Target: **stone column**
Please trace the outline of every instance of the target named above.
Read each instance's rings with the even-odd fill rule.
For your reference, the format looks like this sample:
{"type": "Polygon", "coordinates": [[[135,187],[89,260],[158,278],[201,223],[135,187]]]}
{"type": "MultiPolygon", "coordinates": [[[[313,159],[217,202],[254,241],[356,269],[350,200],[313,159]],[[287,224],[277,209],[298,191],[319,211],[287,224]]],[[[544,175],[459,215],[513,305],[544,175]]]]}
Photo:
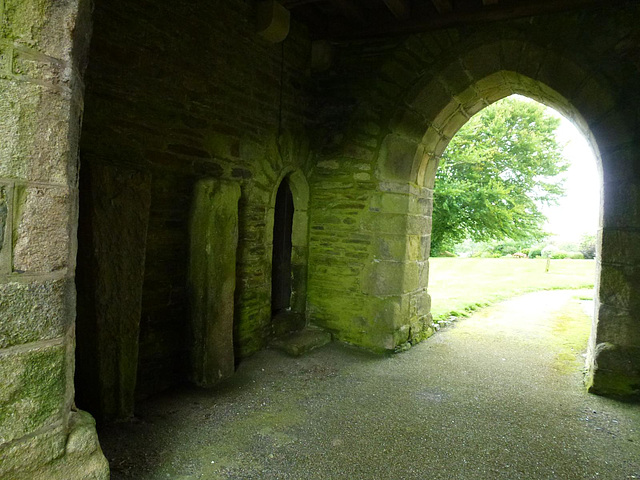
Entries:
{"type": "Polygon", "coordinates": [[[236,253],[238,238],[238,201],[240,197],[240,188],[238,184],[210,179],[200,181],[196,184],[190,223],[190,259],[189,284],[191,299],[191,329],[190,342],[191,364],[191,380],[199,386],[210,387],[233,374],[234,370],[233,326],[234,318],[234,298],[236,279],[236,253]]]}
{"type": "Polygon", "coordinates": [[[78,299],[76,371],[77,400],[79,405],[105,420],[124,419],[134,415],[134,399],[138,362],[138,346],[149,212],[151,199],[151,175],[124,167],[83,164],[80,189],[81,207],[79,232],[78,299]]]}
{"type": "Polygon", "coordinates": [[[640,197],[640,185],[638,168],[637,145],[630,142],[624,147],[603,155],[604,182],[603,195],[603,216],[599,247],[601,252],[597,272],[599,283],[597,287],[596,308],[589,345],[587,364],[588,369],[587,382],[590,391],[599,394],[629,397],[640,395],[640,294],[640,197]]]}
{"type": "Polygon", "coordinates": [[[77,212],[77,152],[82,103],[82,66],[90,31],[89,2],[74,0],[62,2],[51,0],[3,0],[0,6],[0,386],[0,477],[15,479],[108,479],[108,465],[99,447],[92,417],[74,409],[73,398],[75,293],[74,282],[77,212]]]}

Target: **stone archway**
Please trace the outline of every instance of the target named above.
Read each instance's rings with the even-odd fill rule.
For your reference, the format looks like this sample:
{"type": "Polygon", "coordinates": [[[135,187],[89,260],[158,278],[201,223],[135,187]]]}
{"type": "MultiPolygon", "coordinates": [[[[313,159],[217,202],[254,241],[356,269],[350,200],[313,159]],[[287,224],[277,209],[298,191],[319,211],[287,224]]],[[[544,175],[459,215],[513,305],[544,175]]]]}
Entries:
{"type": "MultiPolygon", "coordinates": [[[[407,182],[422,193],[424,199],[422,213],[429,232],[431,228],[432,191],[439,158],[454,134],[474,114],[486,106],[509,95],[517,93],[551,106],[572,120],[589,141],[597,157],[600,171],[604,178],[597,280],[596,309],[589,346],[587,382],[592,392],[608,394],[628,394],[637,390],[640,371],[637,358],[638,342],[628,333],[639,329],[629,308],[633,287],[631,258],[635,258],[632,236],[626,229],[638,222],[624,204],[635,203],[636,184],[633,178],[622,179],[620,169],[629,169],[628,165],[621,164],[621,156],[631,163],[629,120],[623,114],[606,83],[582,69],[577,64],[550,51],[531,44],[520,43],[516,51],[526,51],[538,64],[523,68],[519,58],[504,56],[504,44],[498,43],[469,51],[443,71],[441,75],[416,83],[414,90],[407,95],[405,105],[397,111],[390,125],[390,132],[384,139],[378,165],[382,177],[395,183],[407,182]],[[534,78],[522,72],[536,72],[534,78]]],[[[427,288],[426,277],[414,287],[417,293],[427,288]]]]}
{"type": "MultiPolygon", "coordinates": [[[[617,56],[613,35],[606,47],[592,44],[585,46],[542,22],[534,25],[500,26],[490,32],[480,29],[469,31],[463,36],[454,31],[411,36],[384,57],[375,77],[366,79],[367,91],[357,93],[357,108],[351,113],[346,133],[342,135],[340,147],[330,149],[318,160],[312,183],[314,201],[311,216],[310,241],[312,245],[308,309],[315,322],[332,332],[338,339],[376,351],[392,351],[424,339],[433,333],[428,285],[433,183],[439,157],[454,134],[470,117],[485,106],[513,93],[519,93],[551,106],[572,120],[589,140],[599,160],[604,192],[601,217],[597,312],[590,344],[589,383],[593,392],[617,394],[638,393],[640,382],[640,329],[635,312],[638,300],[637,235],[640,225],[636,137],[637,115],[623,95],[632,94],[630,78],[638,78],[634,65],[628,64],[629,77],[602,74],[612,66],[602,55],[617,56]]],[[[357,79],[350,92],[363,84],[357,79]]]]}
{"type": "MultiPolygon", "coordinates": [[[[274,237],[274,223],[276,222],[278,193],[283,185],[289,189],[293,206],[293,210],[290,228],[290,256],[286,269],[289,273],[288,286],[288,301],[280,302],[272,322],[272,332],[277,335],[293,330],[299,330],[306,325],[307,268],[309,251],[308,242],[308,221],[309,187],[304,175],[299,169],[285,169],[279,176],[276,187],[272,193],[267,214],[267,231],[269,236],[268,241],[272,246],[272,251],[278,243],[274,237]]],[[[277,267],[272,264],[272,279],[275,273],[273,269],[277,267]]]]}

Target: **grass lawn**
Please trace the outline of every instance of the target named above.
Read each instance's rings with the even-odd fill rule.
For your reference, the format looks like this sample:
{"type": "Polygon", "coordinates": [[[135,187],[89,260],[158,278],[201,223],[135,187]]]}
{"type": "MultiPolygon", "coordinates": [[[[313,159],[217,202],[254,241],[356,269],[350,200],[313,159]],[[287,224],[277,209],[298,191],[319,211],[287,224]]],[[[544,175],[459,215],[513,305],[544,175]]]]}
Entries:
{"type": "Polygon", "coordinates": [[[595,280],[595,260],[573,260],[565,259],[551,260],[549,273],[545,273],[546,259],[484,258],[430,258],[429,290],[432,300],[432,316],[437,320],[450,315],[460,316],[476,308],[507,298],[531,291],[550,289],[569,289],[592,288],[595,280]]]}

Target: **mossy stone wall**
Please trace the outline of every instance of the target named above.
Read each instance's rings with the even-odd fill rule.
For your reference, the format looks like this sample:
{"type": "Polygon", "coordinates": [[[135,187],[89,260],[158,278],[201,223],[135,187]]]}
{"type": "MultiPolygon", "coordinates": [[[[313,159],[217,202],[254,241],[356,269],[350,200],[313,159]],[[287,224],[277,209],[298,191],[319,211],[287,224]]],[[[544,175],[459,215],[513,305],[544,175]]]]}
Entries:
{"type": "Polygon", "coordinates": [[[238,184],[209,180],[201,180],[196,184],[193,209],[191,213],[189,233],[190,239],[189,289],[191,298],[189,343],[191,364],[189,375],[192,382],[199,386],[210,387],[231,376],[235,369],[234,344],[233,340],[236,274],[236,257],[238,238],[238,202],[240,195],[240,188],[238,184]]]}
{"type": "Polygon", "coordinates": [[[100,450],[92,418],[74,410],[73,396],[75,291],[74,284],[77,202],[77,147],[82,101],[82,67],[90,25],[88,3],[75,1],[29,0],[3,0],[0,7],[0,386],[0,478],[19,479],[108,478],[108,465],[100,450]],[[74,440],[79,434],[84,438],[82,449],[74,440]]]}
{"type": "MultiPolygon", "coordinates": [[[[81,143],[81,159],[84,165],[110,166],[138,172],[150,178],[150,199],[145,247],[130,262],[144,265],[140,303],[136,395],[139,399],[187,379],[191,368],[189,323],[191,317],[188,283],[190,247],[189,218],[195,199],[196,184],[203,179],[219,180],[237,186],[241,192],[238,204],[238,235],[233,336],[236,361],[264,348],[271,334],[271,240],[273,224],[271,201],[282,178],[295,172],[304,178],[310,173],[307,122],[310,46],[304,27],[293,23],[289,37],[281,44],[268,43],[253,31],[253,1],[235,0],[206,5],[200,2],[101,0],[95,2],[94,29],[86,81],[85,107],[81,143]]],[[[306,302],[306,237],[295,245],[295,303],[303,315],[306,302]]],[[[90,229],[91,218],[81,217],[80,232],[90,229]]],[[[80,172],[80,190],[86,180],[84,170],[80,172]]],[[[299,223],[306,225],[306,206],[299,223]]]]}
{"type": "Polygon", "coordinates": [[[454,133],[474,114],[490,103],[516,92],[548,104],[570,117],[589,139],[597,153],[603,174],[602,243],[599,274],[599,312],[593,327],[590,369],[591,390],[602,393],[637,393],[640,388],[640,323],[635,303],[638,297],[637,258],[638,187],[640,183],[638,136],[640,31],[635,21],[639,16],[637,4],[613,8],[601,7],[575,12],[445,30],[367,43],[357,42],[341,45],[333,71],[318,81],[317,90],[330,95],[314,115],[325,120],[315,173],[311,180],[311,247],[308,303],[315,319],[343,340],[377,350],[394,350],[431,334],[427,287],[431,200],[438,160],[454,133]]]}

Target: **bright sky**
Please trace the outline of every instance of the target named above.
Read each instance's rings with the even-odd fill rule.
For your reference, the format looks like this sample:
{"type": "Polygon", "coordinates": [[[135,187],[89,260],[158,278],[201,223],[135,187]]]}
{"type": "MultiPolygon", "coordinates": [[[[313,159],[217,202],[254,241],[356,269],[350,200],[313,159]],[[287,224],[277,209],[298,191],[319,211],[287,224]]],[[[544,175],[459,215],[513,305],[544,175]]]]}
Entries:
{"type": "Polygon", "coordinates": [[[565,175],[565,184],[566,196],[560,199],[557,206],[546,207],[544,211],[548,219],[546,226],[547,231],[556,235],[559,241],[577,241],[584,233],[595,234],[598,230],[601,187],[601,181],[594,153],[590,145],[580,132],[570,121],[550,108],[549,112],[561,118],[561,123],[557,132],[559,144],[566,144],[564,151],[565,158],[570,162],[570,166],[565,175]]]}
{"type": "MultiPolygon", "coordinates": [[[[592,148],[577,128],[567,119],[551,108],[547,108],[548,114],[561,118],[561,123],[557,132],[557,137],[560,144],[566,144],[564,151],[565,158],[569,161],[570,167],[564,175],[566,196],[560,199],[558,205],[542,208],[548,219],[545,229],[556,236],[557,242],[567,242],[578,241],[583,234],[596,234],[598,228],[601,188],[601,180],[592,148]]],[[[532,101],[525,97],[516,96],[520,99],[532,101]]]]}

